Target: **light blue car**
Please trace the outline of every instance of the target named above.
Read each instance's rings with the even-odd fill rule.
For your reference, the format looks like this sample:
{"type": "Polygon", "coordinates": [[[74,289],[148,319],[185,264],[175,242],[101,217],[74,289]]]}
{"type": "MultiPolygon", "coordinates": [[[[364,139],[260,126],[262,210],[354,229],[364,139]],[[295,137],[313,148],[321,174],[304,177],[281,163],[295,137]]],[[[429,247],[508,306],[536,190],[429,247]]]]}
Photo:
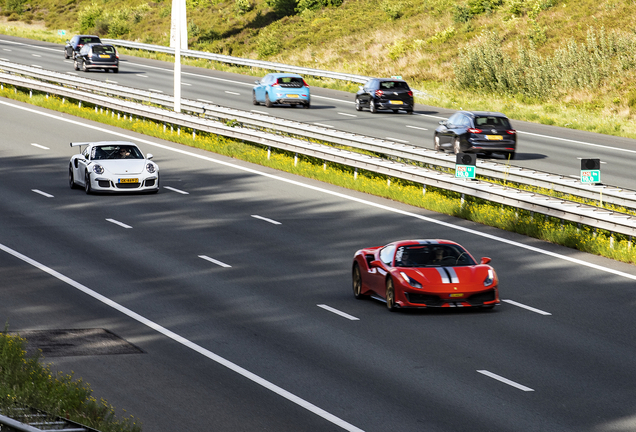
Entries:
{"type": "Polygon", "coordinates": [[[260,81],[256,81],[256,85],[253,89],[253,105],[259,105],[262,103],[271,108],[274,104],[288,104],[294,106],[302,105],[306,109],[310,108],[310,92],[309,87],[301,75],[285,73],[272,73],[265,76],[260,81]]]}

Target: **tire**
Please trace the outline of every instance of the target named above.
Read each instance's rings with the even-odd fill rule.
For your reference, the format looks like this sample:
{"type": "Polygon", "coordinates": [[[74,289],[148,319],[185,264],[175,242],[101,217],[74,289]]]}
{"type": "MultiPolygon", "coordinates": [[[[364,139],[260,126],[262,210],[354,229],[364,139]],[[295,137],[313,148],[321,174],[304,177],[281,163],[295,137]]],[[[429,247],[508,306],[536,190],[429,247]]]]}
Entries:
{"type": "Polygon", "coordinates": [[[68,59],[71,57],[68,54],[67,50],[65,48],[64,51],[64,59],[68,59]]]}
{"type": "Polygon", "coordinates": [[[459,137],[456,137],[453,144],[453,150],[455,154],[457,154],[461,153],[461,142],[459,137]]]}
{"type": "Polygon", "coordinates": [[[355,299],[365,299],[369,297],[363,294],[362,293],[362,287],[361,274],[359,266],[356,262],[353,267],[352,274],[352,286],[355,299]]]}
{"type": "Polygon", "coordinates": [[[88,67],[87,69],[85,61],[82,61],[81,68],[83,72],[88,72],[88,67]]]}
{"type": "Polygon", "coordinates": [[[356,97],[355,102],[355,107],[356,111],[361,111],[362,109],[361,104],[359,98],[356,97]]]}
{"type": "Polygon", "coordinates": [[[266,92],[265,99],[265,106],[269,108],[271,108],[273,105],[270,99],[269,100],[269,96],[266,92]]]}
{"type": "Polygon", "coordinates": [[[119,73],[119,68],[114,68],[113,71],[115,73],[119,73]]]}
{"type": "Polygon", "coordinates": [[[369,108],[371,113],[377,113],[377,108],[374,99],[371,99],[369,103],[369,108]]]}
{"type": "Polygon", "coordinates": [[[304,104],[303,108],[306,109],[310,109],[310,101],[306,101],[308,102],[304,104]]]}
{"type": "Polygon", "coordinates": [[[87,195],[91,194],[92,190],[91,187],[90,176],[87,170],[85,173],[85,184],[84,186],[85,192],[87,195]]]}
{"type": "Polygon", "coordinates": [[[261,104],[257,101],[256,97],[255,92],[254,90],[252,93],[253,98],[252,96],[252,101],[253,105],[257,106],[261,104]]]}
{"type": "Polygon", "coordinates": [[[515,152],[509,152],[508,154],[508,158],[506,159],[513,160],[515,159],[515,152]]]}
{"type": "Polygon", "coordinates": [[[407,110],[407,114],[412,115],[414,112],[412,108],[407,110]]]}
{"type": "Polygon", "coordinates": [[[73,171],[72,165],[69,165],[69,185],[71,189],[75,189],[76,187],[73,171]]]}
{"type": "Polygon", "coordinates": [[[399,113],[397,112],[400,110],[396,109],[391,110],[395,113],[399,113]]]}
{"type": "Polygon", "coordinates": [[[75,57],[74,62],[74,68],[77,72],[80,69],[79,66],[77,59],[75,57]]]}
{"type": "Polygon", "coordinates": [[[395,303],[395,291],[393,282],[391,278],[389,277],[386,282],[386,294],[385,296],[386,300],[386,304],[389,311],[393,312],[397,310],[395,303]]]}
{"type": "Polygon", "coordinates": [[[434,150],[444,152],[444,150],[441,146],[440,144],[440,140],[438,135],[435,135],[434,140],[434,150]]]}

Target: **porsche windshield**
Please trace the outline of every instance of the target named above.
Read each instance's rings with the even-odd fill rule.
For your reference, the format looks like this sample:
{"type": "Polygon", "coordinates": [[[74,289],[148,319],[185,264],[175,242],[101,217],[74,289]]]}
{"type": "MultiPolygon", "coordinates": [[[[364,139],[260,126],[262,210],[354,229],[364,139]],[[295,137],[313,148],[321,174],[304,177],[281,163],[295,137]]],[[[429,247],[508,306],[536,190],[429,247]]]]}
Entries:
{"type": "Polygon", "coordinates": [[[476,264],[470,255],[462,248],[456,245],[446,244],[428,244],[424,245],[412,245],[399,247],[396,252],[395,259],[395,267],[420,267],[443,266],[471,266],[476,264]]]}
{"type": "Polygon", "coordinates": [[[94,160],[127,159],[144,159],[144,157],[140,150],[135,145],[129,145],[124,144],[120,145],[113,145],[97,146],[92,148],[91,159],[94,160]]]}

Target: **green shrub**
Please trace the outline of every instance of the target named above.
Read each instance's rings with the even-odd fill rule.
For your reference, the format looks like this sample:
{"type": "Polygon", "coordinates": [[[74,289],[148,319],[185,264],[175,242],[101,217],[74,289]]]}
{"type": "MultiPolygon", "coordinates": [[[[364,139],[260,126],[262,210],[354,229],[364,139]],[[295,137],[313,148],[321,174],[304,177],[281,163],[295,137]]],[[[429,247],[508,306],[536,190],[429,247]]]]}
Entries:
{"type": "Polygon", "coordinates": [[[453,5],[453,21],[456,23],[467,23],[472,18],[472,14],[469,8],[465,6],[459,5],[453,5]]]}
{"type": "Polygon", "coordinates": [[[318,10],[324,7],[334,6],[335,7],[342,5],[342,0],[299,0],[296,8],[296,12],[301,13],[306,10],[318,10]]]}
{"type": "Polygon", "coordinates": [[[297,0],[265,0],[265,4],[273,9],[274,12],[279,16],[285,16],[294,15],[296,11],[297,4],[297,0]]]}
{"type": "Polygon", "coordinates": [[[20,14],[24,12],[24,8],[26,4],[26,0],[5,0],[4,9],[7,11],[14,13],[20,14]]]}
{"type": "Polygon", "coordinates": [[[405,5],[402,1],[388,0],[384,0],[381,4],[381,8],[391,20],[396,20],[402,17],[405,5]]]}
{"type": "Polygon", "coordinates": [[[235,0],[235,9],[238,14],[244,14],[250,11],[254,8],[254,6],[251,0],[235,0]]]}

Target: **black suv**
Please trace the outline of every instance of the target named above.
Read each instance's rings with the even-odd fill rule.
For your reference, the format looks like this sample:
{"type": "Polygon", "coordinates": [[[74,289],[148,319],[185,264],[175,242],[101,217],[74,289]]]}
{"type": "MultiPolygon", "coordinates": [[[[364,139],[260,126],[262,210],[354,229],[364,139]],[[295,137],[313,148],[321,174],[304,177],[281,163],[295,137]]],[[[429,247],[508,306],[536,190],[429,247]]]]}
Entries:
{"type": "Polygon", "coordinates": [[[400,79],[386,78],[375,78],[370,80],[363,86],[361,86],[355,97],[355,107],[357,111],[361,111],[363,107],[368,107],[371,113],[375,113],[380,109],[390,109],[397,113],[400,110],[405,110],[409,115],[413,113],[414,104],[413,93],[406,82],[400,79]]]}
{"type": "Polygon", "coordinates": [[[489,156],[494,153],[503,154],[505,158],[514,159],[516,150],[517,136],[508,119],[504,114],[496,112],[472,111],[459,111],[451,116],[448,120],[439,121],[440,126],[434,132],[434,148],[438,151],[452,150],[455,154],[462,153],[479,153],[489,156]]]}
{"type": "Polygon", "coordinates": [[[66,45],[64,49],[64,58],[67,59],[71,58],[75,58],[75,54],[79,53],[79,52],[83,45],[90,43],[101,43],[100,37],[93,35],[75,35],[71,40],[67,40],[66,45]]]}

